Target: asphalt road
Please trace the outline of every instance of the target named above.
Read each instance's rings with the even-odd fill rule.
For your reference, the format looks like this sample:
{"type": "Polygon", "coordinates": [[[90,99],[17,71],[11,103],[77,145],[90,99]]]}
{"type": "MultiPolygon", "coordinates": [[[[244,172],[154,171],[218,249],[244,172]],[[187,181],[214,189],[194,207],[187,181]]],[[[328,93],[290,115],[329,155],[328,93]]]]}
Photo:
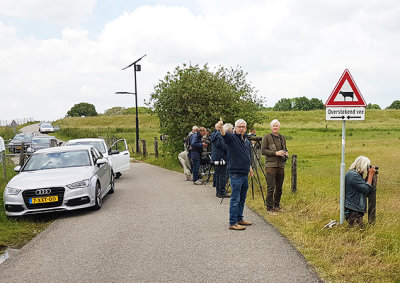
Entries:
{"type": "Polygon", "coordinates": [[[130,170],[116,181],[116,192],[105,197],[101,211],[88,210],[64,213],[43,232],[22,248],[20,252],[0,265],[0,282],[158,282],[162,281],[179,282],[239,282],[243,281],[274,282],[321,282],[318,277],[307,264],[304,258],[271,225],[247,208],[245,210],[245,219],[255,223],[244,231],[233,231],[228,229],[228,219],[229,199],[221,203],[215,196],[215,190],[210,186],[195,186],[186,180],[183,174],[142,163],[133,163],[130,170]]]}

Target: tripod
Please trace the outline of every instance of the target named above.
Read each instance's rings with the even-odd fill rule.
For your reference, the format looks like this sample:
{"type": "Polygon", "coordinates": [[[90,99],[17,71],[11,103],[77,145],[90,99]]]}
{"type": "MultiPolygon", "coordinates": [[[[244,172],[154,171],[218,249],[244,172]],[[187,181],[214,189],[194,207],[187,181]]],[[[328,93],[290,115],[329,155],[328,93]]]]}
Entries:
{"type": "Polygon", "coordinates": [[[251,147],[251,163],[253,168],[254,166],[253,170],[255,173],[251,178],[252,196],[254,200],[254,189],[253,180],[254,178],[259,187],[263,200],[264,205],[266,206],[266,203],[261,183],[260,178],[258,171],[258,168],[261,168],[261,170],[265,178],[266,178],[266,174],[263,169],[262,164],[256,150],[257,148],[260,149],[261,147],[261,139],[259,138],[252,138],[254,139],[250,139],[250,141],[255,141],[254,145],[252,142],[250,143],[251,147]]]}

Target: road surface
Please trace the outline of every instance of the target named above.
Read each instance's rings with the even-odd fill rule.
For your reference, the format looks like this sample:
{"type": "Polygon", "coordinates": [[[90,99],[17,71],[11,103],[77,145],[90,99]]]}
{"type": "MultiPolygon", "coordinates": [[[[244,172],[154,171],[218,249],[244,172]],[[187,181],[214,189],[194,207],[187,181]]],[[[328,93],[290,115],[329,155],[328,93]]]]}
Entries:
{"type": "Polygon", "coordinates": [[[215,197],[215,189],[210,186],[194,186],[191,182],[186,182],[183,174],[142,163],[133,163],[130,170],[122,175],[116,182],[116,192],[105,197],[101,211],[86,210],[61,214],[59,218],[15,255],[0,265],[0,282],[158,282],[162,281],[181,282],[320,282],[319,278],[307,264],[304,258],[271,225],[247,208],[245,210],[245,219],[255,223],[244,231],[233,231],[228,229],[228,220],[229,198],[220,205],[220,199],[215,197]]]}

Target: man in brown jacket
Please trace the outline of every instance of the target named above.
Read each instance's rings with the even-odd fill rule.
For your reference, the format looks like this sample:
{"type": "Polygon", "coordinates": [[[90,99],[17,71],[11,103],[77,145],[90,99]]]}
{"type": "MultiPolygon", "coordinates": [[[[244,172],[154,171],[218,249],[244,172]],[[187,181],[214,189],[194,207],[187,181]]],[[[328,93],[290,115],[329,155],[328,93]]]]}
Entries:
{"type": "Polygon", "coordinates": [[[285,137],[279,134],[280,124],[278,120],[274,119],[270,124],[271,129],[272,133],[267,134],[263,137],[262,146],[262,154],[266,156],[266,171],[267,193],[267,197],[266,201],[267,209],[269,213],[274,215],[280,211],[280,201],[282,193],[282,189],[284,178],[284,168],[286,161],[289,156],[286,145],[286,141],[285,137]]]}

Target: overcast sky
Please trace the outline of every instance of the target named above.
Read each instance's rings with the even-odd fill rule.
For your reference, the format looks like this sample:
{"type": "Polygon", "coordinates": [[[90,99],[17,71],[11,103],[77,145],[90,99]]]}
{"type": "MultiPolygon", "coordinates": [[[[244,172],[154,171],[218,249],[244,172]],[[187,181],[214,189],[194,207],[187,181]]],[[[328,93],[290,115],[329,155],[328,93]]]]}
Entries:
{"type": "Polygon", "coordinates": [[[266,1],[246,0],[177,0],[173,1],[159,0],[137,1],[85,0],[0,0],[0,120],[30,117],[39,120],[53,120],[64,117],[73,105],[82,102],[94,104],[98,113],[115,106],[134,107],[134,95],[114,95],[116,91],[134,91],[133,69],[120,70],[147,53],[141,62],[142,71],[137,74],[138,96],[139,106],[143,106],[159,79],[163,79],[167,72],[184,63],[215,66],[233,67],[240,66],[248,73],[247,79],[266,101],[266,106],[273,106],[279,99],[303,96],[320,99],[325,103],[345,69],[349,69],[366,103],[379,104],[383,109],[400,97],[400,1],[390,0],[323,0],[270,0],[266,1]]]}

